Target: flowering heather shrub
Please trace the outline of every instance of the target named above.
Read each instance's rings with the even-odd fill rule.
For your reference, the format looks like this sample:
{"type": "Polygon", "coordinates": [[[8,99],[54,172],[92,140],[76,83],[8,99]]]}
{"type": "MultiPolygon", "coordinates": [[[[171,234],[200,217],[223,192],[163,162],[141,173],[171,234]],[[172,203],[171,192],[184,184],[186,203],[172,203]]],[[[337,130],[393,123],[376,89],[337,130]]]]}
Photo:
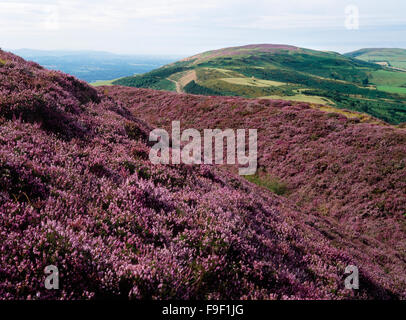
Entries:
{"type": "Polygon", "coordinates": [[[51,132],[57,133],[66,138],[79,137],[86,135],[88,130],[80,120],[79,117],[83,105],[89,102],[99,102],[99,98],[96,90],[88,86],[83,82],[79,81],[73,77],[59,72],[45,70],[40,66],[32,62],[26,62],[22,59],[16,56],[0,51],[0,57],[5,63],[0,65],[0,113],[5,119],[20,118],[25,121],[42,123],[43,128],[51,132]]]}
{"type": "Polygon", "coordinates": [[[322,232],[335,246],[343,249],[357,259],[358,266],[369,264],[368,268],[377,282],[384,286],[389,283],[405,295],[406,281],[405,273],[406,267],[406,130],[398,128],[358,122],[338,114],[325,113],[315,109],[304,103],[293,103],[285,101],[258,100],[233,97],[207,97],[121,87],[111,87],[108,94],[126,105],[134,114],[152,125],[169,129],[172,120],[180,120],[182,129],[191,128],[201,129],[210,128],[258,128],[259,176],[255,177],[264,186],[268,186],[267,177],[274,177],[281,183],[287,185],[286,197],[294,202],[301,214],[293,218],[303,224],[310,224],[322,232]]]}
{"type": "Polygon", "coordinates": [[[358,291],[344,290],[344,268],[357,261],[354,257],[331,245],[329,239],[310,224],[294,219],[301,214],[286,200],[270,194],[235,175],[207,166],[152,166],[148,159],[149,148],[144,139],[148,134],[148,125],[137,119],[120,103],[95,92],[84,84],[66,75],[47,71],[11,55],[0,51],[0,58],[8,61],[1,68],[0,155],[0,299],[85,299],[108,298],[141,299],[197,299],[359,299],[404,297],[403,287],[394,286],[390,281],[375,281],[375,265],[368,259],[360,266],[362,287],[358,291]],[[44,268],[50,264],[57,265],[60,275],[60,290],[46,290],[44,268]],[[22,109],[7,102],[9,94],[22,100],[22,109]],[[35,104],[38,93],[53,95],[39,106],[35,104]],[[49,114],[37,112],[48,109],[57,119],[49,118],[49,114]],[[49,122],[60,124],[53,128],[49,122]],[[31,78],[23,74],[37,74],[31,78]],[[32,81],[41,83],[37,88],[32,81]]]}

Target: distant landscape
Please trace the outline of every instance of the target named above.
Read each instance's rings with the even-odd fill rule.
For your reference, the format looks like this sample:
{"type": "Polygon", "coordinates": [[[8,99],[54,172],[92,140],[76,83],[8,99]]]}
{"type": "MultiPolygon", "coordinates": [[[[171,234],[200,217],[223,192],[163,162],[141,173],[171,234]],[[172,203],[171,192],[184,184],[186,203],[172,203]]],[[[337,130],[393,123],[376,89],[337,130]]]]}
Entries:
{"type": "Polygon", "coordinates": [[[206,95],[239,96],[250,98],[265,98],[307,102],[362,112],[392,124],[406,123],[406,71],[390,67],[389,63],[400,66],[396,62],[406,60],[404,51],[395,56],[389,55],[377,60],[388,61],[388,66],[359,59],[357,54],[342,55],[334,52],[319,51],[284,45],[270,45],[265,44],[228,48],[202,53],[165,66],[144,74],[118,79],[111,84],[206,95]]]}
{"type": "Polygon", "coordinates": [[[25,49],[11,50],[14,53],[28,60],[36,62],[49,69],[56,70],[71,74],[80,79],[90,83],[98,81],[112,80],[118,78],[147,72],[160,67],[166,64],[177,60],[176,57],[170,56],[130,55],[120,55],[107,52],[97,51],[52,51],[25,49]]]}
{"type": "Polygon", "coordinates": [[[376,63],[387,66],[402,69],[406,71],[406,49],[394,48],[368,48],[366,49],[362,49],[352,52],[345,54],[346,56],[363,60],[369,62],[376,63]]]}

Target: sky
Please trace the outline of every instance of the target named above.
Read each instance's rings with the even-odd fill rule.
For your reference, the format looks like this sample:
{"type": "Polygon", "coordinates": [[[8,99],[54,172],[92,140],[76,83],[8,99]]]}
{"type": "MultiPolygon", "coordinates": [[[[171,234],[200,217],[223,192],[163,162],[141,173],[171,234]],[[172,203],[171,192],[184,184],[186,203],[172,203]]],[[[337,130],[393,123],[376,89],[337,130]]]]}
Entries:
{"type": "Polygon", "coordinates": [[[277,0],[89,0],[85,1],[71,0],[0,0],[0,47],[8,50],[24,48],[48,50],[97,50],[123,54],[146,54],[188,56],[205,51],[232,46],[260,43],[286,44],[315,49],[336,51],[342,53],[366,47],[395,47],[406,48],[406,1],[400,0],[277,0]]]}

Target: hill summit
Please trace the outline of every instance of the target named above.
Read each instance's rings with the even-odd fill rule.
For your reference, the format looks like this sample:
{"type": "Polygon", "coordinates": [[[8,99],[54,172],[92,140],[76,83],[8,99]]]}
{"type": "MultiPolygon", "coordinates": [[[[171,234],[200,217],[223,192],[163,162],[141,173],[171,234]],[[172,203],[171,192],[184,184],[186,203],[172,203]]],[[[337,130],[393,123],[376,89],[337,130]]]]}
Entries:
{"type": "Polygon", "coordinates": [[[278,44],[254,44],[252,45],[248,45],[236,47],[231,47],[215,50],[208,51],[203,53],[192,56],[182,60],[181,61],[197,60],[195,61],[207,60],[222,56],[248,55],[262,52],[263,53],[274,53],[280,51],[297,51],[301,49],[294,46],[278,44]]]}

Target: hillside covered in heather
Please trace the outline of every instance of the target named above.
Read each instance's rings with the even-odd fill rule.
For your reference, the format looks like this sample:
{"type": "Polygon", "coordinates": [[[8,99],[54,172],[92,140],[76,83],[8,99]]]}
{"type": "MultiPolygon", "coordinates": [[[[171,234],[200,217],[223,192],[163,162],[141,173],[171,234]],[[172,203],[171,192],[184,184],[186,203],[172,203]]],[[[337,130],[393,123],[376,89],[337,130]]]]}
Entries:
{"type": "Polygon", "coordinates": [[[122,87],[105,87],[104,92],[126,104],[133,114],[154,126],[170,129],[171,121],[180,120],[182,130],[189,128],[203,129],[210,128],[258,128],[258,175],[247,178],[254,183],[295,203],[304,223],[313,225],[337,246],[348,251],[355,249],[356,255],[369,259],[382,273],[378,277],[395,277],[397,285],[405,284],[406,249],[406,130],[387,125],[350,113],[348,118],[340,113],[319,111],[320,107],[302,103],[293,104],[288,102],[264,99],[245,99],[233,97],[208,97],[122,87]]]}
{"type": "MultiPolygon", "coordinates": [[[[404,265],[404,221],[402,215],[404,180],[403,152],[405,132],[387,127],[359,126],[339,116],[329,116],[302,105],[294,106],[278,102],[173,95],[147,90],[95,89],[69,75],[48,70],[0,50],[0,299],[86,299],[90,298],[163,299],[375,299],[405,298],[404,265]],[[222,126],[222,120],[214,116],[214,110],[230,113],[229,106],[238,114],[251,116],[235,118],[235,125],[267,123],[270,119],[253,115],[261,108],[268,109],[267,114],[280,114],[280,125],[272,137],[277,142],[269,146],[260,136],[261,163],[267,171],[270,164],[285,161],[286,169],[281,178],[290,176],[297,180],[287,180],[291,197],[278,196],[232,173],[213,166],[153,166],[148,159],[149,149],[147,138],[151,127],[158,124],[153,118],[153,110],[168,119],[173,116],[182,120],[182,100],[196,115],[187,125],[195,125],[197,120],[222,126]],[[346,150],[348,158],[337,171],[349,178],[352,174],[350,162],[365,169],[359,173],[360,191],[352,196],[356,200],[368,193],[361,188],[374,182],[381,188],[392,188],[392,198],[377,211],[372,207],[377,198],[389,194],[386,189],[375,193],[365,204],[355,203],[351,207],[365,210],[344,218],[348,210],[339,200],[328,179],[332,178],[330,163],[317,165],[314,152],[323,152],[308,145],[304,137],[312,122],[315,147],[322,148],[320,142],[333,134],[341,144],[346,129],[355,134],[344,143],[370,154],[360,160],[348,150],[337,149],[336,158],[346,150]],[[344,285],[344,269],[352,263],[360,267],[360,290],[345,290],[344,285]],[[52,264],[59,268],[61,290],[45,290],[44,285],[44,268],[52,264]],[[326,198],[329,190],[332,201],[325,205],[327,211],[313,212],[304,197],[306,192],[317,210],[326,198]],[[366,170],[381,163],[391,172],[378,172],[372,178],[366,170]],[[302,153],[289,159],[290,144],[304,147],[302,153]],[[311,173],[325,177],[312,193],[311,173]],[[369,231],[382,231],[381,222],[388,223],[386,232],[366,237],[369,231]],[[347,230],[338,224],[340,216],[351,222],[347,230]],[[358,231],[359,244],[346,236],[358,231]],[[313,168],[306,179],[297,173],[313,168]],[[375,161],[374,147],[380,155],[380,162],[375,161]],[[395,239],[399,240],[396,245],[388,247],[395,239]],[[359,242],[372,249],[360,248],[359,242]],[[393,166],[388,166],[389,155],[393,166]]],[[[329,160],[328,146],[335,143],[327,141],[323,153],[329,160]]],[[[343,187],[342,178],[336,178],[337,189],[343,187]]]]}

